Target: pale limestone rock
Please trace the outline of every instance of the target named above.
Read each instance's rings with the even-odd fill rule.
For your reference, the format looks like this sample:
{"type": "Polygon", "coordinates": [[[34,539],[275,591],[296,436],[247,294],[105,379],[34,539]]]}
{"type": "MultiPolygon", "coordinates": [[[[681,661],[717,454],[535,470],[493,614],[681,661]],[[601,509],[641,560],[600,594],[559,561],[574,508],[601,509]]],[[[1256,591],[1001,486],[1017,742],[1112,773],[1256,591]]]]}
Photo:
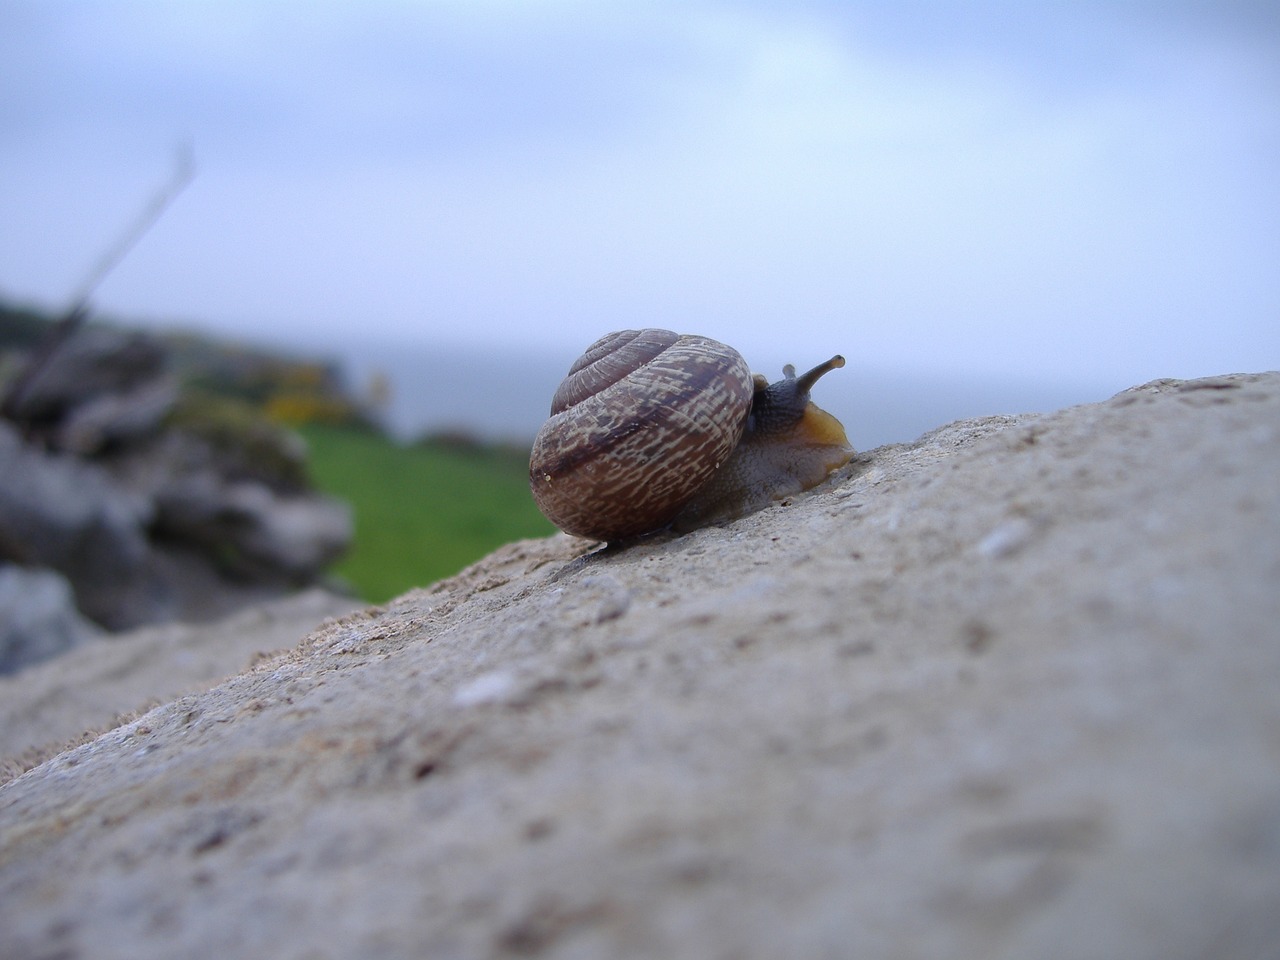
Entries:
{"type": "Polygon", "coordinates": [[[23,755],[45,752],[88,731],[117,725],[119,716],[191,693],[198,693],[250,667],[255,660],[295,646],[299,637],[329,618],[349,613],[359,606],[355,600],[315,588],[284,598],[259,604],[222,620],[205,624],[172,623],[147,627],[105,638],[99,637],[55,658],[0,679],[0,770],[21,766],[23,755]]]}
{"type": "Polygon", "coordinates": [[[1266,958],[1280,946],[1280,374],[1148,384],[1100,403],[1045,416],[966,421],[860,457],[821,491],[729,525],[601,553],[564,536],[509,545],[453,579],[324,626],[292,650],[204,692],[178,698],[0,787],[0,955],[7,957],[553,957],[1266,958]]]}

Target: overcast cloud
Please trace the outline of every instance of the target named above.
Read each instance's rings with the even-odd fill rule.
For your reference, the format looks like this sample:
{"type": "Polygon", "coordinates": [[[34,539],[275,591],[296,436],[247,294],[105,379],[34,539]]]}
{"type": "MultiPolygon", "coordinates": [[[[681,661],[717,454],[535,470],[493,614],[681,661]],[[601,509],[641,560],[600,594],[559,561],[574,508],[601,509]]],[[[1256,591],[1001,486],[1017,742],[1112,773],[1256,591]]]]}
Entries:
{"type": "Polygon", "coordinates": [[[0,7],[0,294],[56,306],[65,303],[104,249],[167,177],[179,143],[191,144],[199,173],[188,190],[95,295],[104,312],[324,345],[347,337],[515,345],[573,352],[610,328],[655,324],[727,339],[763,366],[840,351],[876,367],[1130,382],[1280,367],[1280,27],[1273,3],[791,2],[552,0],[548,2],[172,3],[6,0],[0,7]]]}

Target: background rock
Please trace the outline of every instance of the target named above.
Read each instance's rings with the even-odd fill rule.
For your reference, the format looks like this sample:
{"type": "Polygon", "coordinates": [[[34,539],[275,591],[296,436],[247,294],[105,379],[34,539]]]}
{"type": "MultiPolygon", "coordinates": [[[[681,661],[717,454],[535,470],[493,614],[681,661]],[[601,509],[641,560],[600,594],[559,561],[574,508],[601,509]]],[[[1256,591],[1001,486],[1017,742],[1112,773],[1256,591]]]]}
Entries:
{"type": "Polygon", "coordinates": [[[52,570],[38,569],[30,570],[13,564],[0,563],[0,674],[12,673],[28,665],[64,653],[71,648],[101,636],[101,629],[79,615],[70,586],[64,578],[52,570]]]}
{"type": "Polygon", "coordinates": [[[452,579],[322,627],[293,650],[203,693],[185,696],[54,758],[0,788],[0,956],[476,957],[481,956],[1266,958],[1280,945],[1280,483],[1280,374],[1147,384],[1101,403],[1046,416],[968,421],[857,458],[826,490],[723,527],[601,552],[565,537],[513,544],[452,579]]]}
{"type": "Polygon", "coordinates": [[[0,559],[57,570],[73,585],[79,610],[102,626],[113,629],[127,628],[147,619],[154,601],[147,563],[148,548],[147,531],[155,509],[148,499],[115,485],[102,466],[62,453],[50,453],[22,442],[15,429],[0,420],[0,559]]]}
{"type": "Polygon", "coordinates": [[[156,495],[158,529],[222,554],[224,563],[240,574],[262,580],[305,581],[319,578],[326,567],[342,555],[352,540],[354,531],[350,508],[343,502],[319,495],[280,496],[265,485],[252,482],[229,482],[211,470],[173,477],[156,495]]]}
{"type": "MultiPolygon", "coordinates": [[[[169,368],[169,348],[155,338],[104,327],[48,327],[45,348],[30,349],[26,367],[0,388],[6,420],[0,420],[0,560],[55,571],[70,583],[79,612],[107,630],[120,631],[148,623],[211,618],[324,581],[324,569],[349,548],[355,530],[348,505],[312,492],[306,475],[305,447],[297,436],[279,428],[249,403],[208,390],[185,390],[169,368]]],[[[11,646],[50,654],[61,646],[52,636],[18,635],[16,621],[9,630],[11,646]]]]}
{"type": "Polygon", "coordinates": [[[27,384],[13,411],[15,418],[38,425],[60,422],[77,408],[107,397],[129,394],[164,377],[166,370],[166,350],[158,340],[149,336],[101,326],[81,328],[65,341],[27,384]]]}
{"type": "Polygon", "coordinates": [[[70,411],[59,425],[53,442],[57,448],[82,455],[91,455],[110,447],[142,439],[155,432],[178,400],[179,388],[176,379],[164,376],[121,392],[98,396],[70,411]]]}

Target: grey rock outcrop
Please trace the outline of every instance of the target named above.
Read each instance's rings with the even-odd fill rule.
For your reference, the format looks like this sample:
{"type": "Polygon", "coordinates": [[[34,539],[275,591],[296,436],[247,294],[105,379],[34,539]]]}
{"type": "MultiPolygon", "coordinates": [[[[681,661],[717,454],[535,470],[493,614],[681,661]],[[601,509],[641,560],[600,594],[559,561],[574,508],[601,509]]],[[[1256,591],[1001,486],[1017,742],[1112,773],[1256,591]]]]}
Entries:
{"type": "Polygon", "coordinates": [[[230,481],[214,472],[207,471],[173,476],[155,493],[160,528],[193,543],[230,551],[228,560],[238,571],[260,577],[315,578],[347,549],[352,537],[352,519],[347,505],[329,498],[279,494],[263,484],[246,481],[230,481]]]}
{"type": "Polygon", "coordinates": [[[562,957],[1271,958],[1280,946],[1280,483],[1280,373],[1148,384],[1101,403],[1043,416],[969,420],[857,458],[825,489],[726,526],[605,551],[565,537],[511,544],[454,578],[324,626],[291,650],[206,691],[175,699],[0,786],[0,956],[562,957]]]}
{"type": "Polygon", "coordinates": [[[82,455],[93,455],[106,448],[140,440],[154,432],[177,401],[180,392],[175,378],[163,376],[121,392],[100,395],[71,409],[59,425],[54,441],[57,448],[82,455]]]}
{"type": "Polygon", "coordinates": [[[39,425],[60,423],[77,410],[106,399],[126,396],[166,380],[166,354],[163,345],[153,338],[141,333],[130,333],[106,327],[84,327],[60,344],[51,362],[43,364],[25,386],[11,411],[15,419],[39,425]]]}
{"type": "Polygon", "coordinates": [[[151,608],[147,529],[155,511],[148,499],[117,486],[103,467],[65,453],[46,452],[23,442],[12,426],[0,420],[0,556],[30,567],[48,567],[61,573],[73,586],[80,611],[110,630],[135,625],[134,612],[151,608]]]}
{"type": "Polygon", "coordinates": [[[61,575],[46,569],[29,570],[16,565],[0,562],[0,675],[13,672],[33,663],[53,657],[83,643],[99,638],[102,630],[80,615],[70,586],[61,575]]]}
{"type": "MultiPolygon", "coordinates": [[[[215,412],[182,409],[177,378],[168,370],[165,345],[148,336],[89,326],[75,331],[11,386],[4,406],[12,421],[0,420],[0,560],[55,572],[70,582],[79,612],[111,632],[163,621],[213,618],[321,581],[326,568],[348,548],[354,532],[348,505],[307,489],[301,441],[261,421],[216,418],[217,405],[202,401],[215,412]]],[[[53,639],[34,635],[12,640],[30,655],[62,648],[53,639]]],[[[40,621],[34,608],[22,621],[32,629],[40,621]]]]}

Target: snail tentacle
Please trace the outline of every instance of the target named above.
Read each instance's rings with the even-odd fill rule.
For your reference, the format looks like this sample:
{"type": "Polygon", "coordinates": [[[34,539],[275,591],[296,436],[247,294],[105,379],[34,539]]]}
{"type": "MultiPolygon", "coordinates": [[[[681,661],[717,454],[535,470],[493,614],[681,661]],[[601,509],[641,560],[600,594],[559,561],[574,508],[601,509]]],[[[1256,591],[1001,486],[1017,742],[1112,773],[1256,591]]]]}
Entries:
{"type": "MultiPolygon", "coordinates": [[[[815,367],[797,379],[797,385],[807,393],[820,378],[827,373],[845,366],[845,358],[841,355],[835,355],[829,360],[815,367]]],[[[784,372],[791,371],[786,374],[790,377],[795,376],[793,367],[788,366],[784,372]]]]}

